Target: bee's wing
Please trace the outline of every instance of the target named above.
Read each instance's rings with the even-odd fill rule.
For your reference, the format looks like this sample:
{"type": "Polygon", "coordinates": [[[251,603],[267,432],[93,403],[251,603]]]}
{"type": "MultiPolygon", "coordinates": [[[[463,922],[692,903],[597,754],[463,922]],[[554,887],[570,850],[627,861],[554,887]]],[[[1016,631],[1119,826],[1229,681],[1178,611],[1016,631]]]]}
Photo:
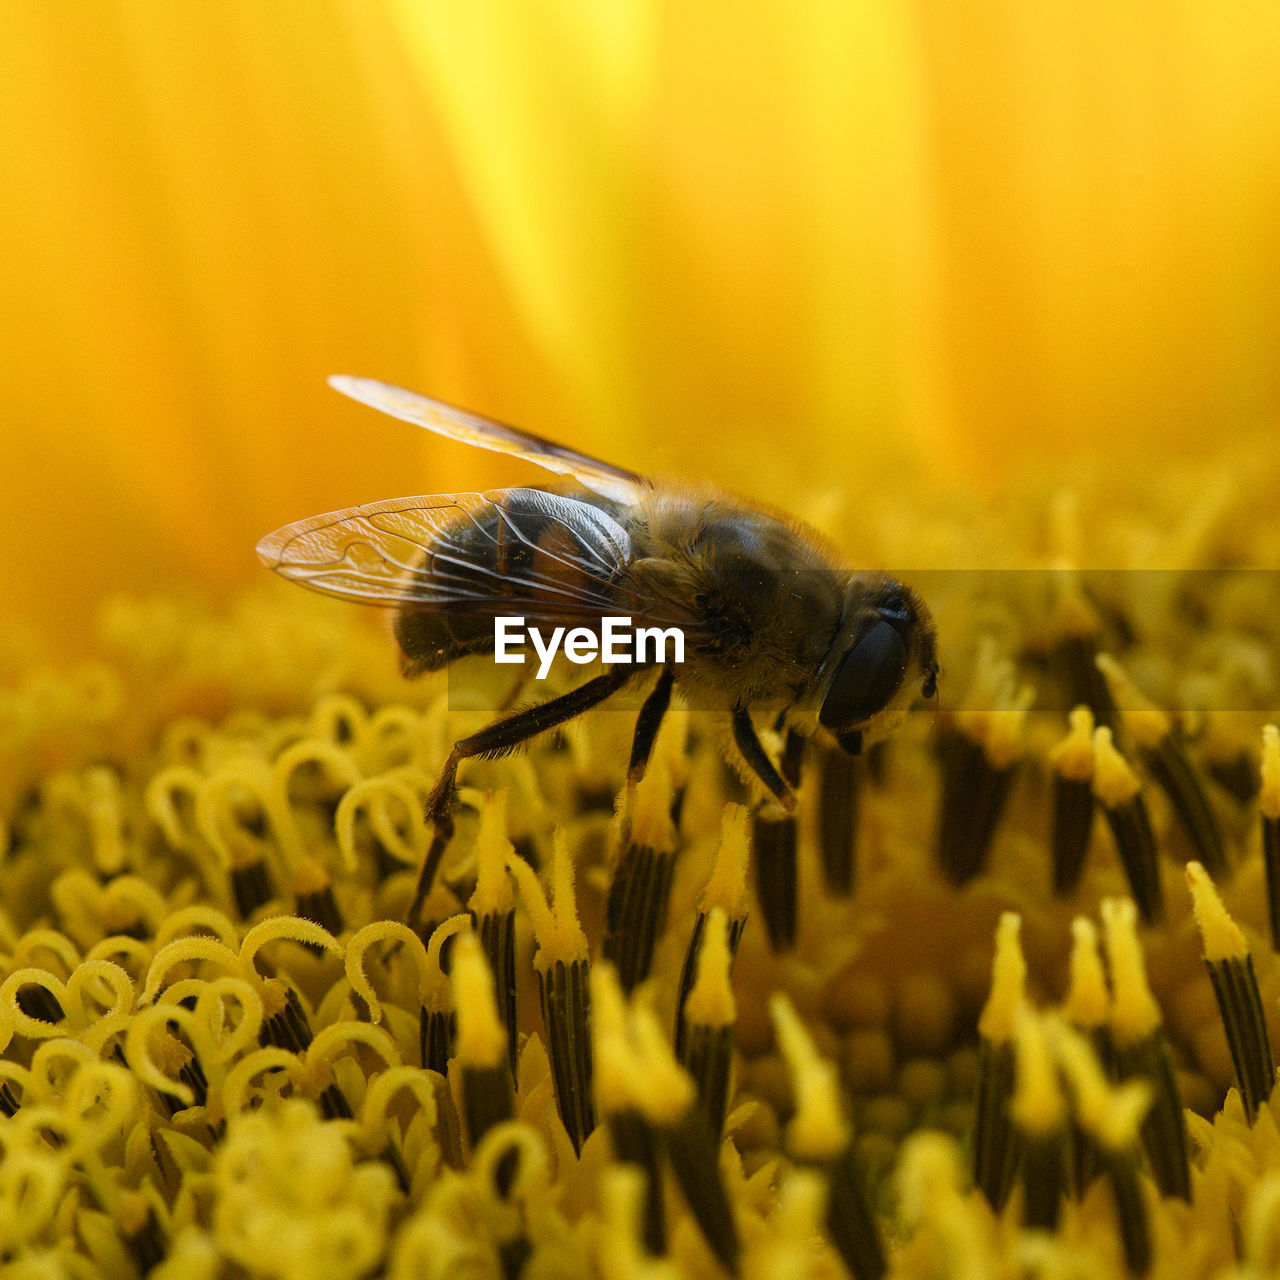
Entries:
{"type": "Polygon", "coordinates": [[[383,501],[309,518],[284,527],[262,539],[256,550],[265,564],[288,579],[325,594],[375,604],[438,612],[459,612],[477,615],[524,614],[536,619],[590,619],[630,612],[644,617],[650,611],[628,569],[632,545],[626,531],[605,512],[587,502],[541,490],[522,488],[482,493],[410,497],[383,501]]]}
{"type": "Polygon", "coordinates": [[[619,503],[629,503],[651,485],[649,481],[637,474],[587,456],[533,434],[448,405],[378,380],[345,376],[330,377],[329,384],[344,395],[387,414],[461,442],[521,458],[556,473],[572,476],[594,492],[619,503]]]}

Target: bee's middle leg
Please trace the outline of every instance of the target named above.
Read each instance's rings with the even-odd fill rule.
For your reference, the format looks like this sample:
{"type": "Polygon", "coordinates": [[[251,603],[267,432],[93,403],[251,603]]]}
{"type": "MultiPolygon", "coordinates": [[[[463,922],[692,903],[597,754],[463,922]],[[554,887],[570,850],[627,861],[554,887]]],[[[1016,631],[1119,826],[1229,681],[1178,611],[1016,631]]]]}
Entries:
{"type": "Polygon", "coordinates": [[[574,718],[607,699],[643,668],[639,666],[616,666],[563,695],[499,720],[476,733],[455,743],[427,802],[426,817],[433,827],[432,842],[422,863],[407,917],[410,927],[417,927],[422,906],[432,886],[436,871],[454,831],[453,812],[457,771],[463,761],[474,756],[496,758],[512,751],[527,740],[574,718]]]}
{"type": "MultiPolygon", "coordinates": [[[[749,713],[745,707],[737,707],[732,714],[733,733],[736,745],[746,762],[765,787],[788,812],[794,811],[796,804],[796,795],[770,759],[759,739],[749,713]]],[[[798,752],[804,742],[798,735],[790,735],[788,739],[788,752],[798,752]],[[792,748],[793,736],[798,745],[792,748]]],[[[798,775],[798,756],[796,760],[798,775]]]]}

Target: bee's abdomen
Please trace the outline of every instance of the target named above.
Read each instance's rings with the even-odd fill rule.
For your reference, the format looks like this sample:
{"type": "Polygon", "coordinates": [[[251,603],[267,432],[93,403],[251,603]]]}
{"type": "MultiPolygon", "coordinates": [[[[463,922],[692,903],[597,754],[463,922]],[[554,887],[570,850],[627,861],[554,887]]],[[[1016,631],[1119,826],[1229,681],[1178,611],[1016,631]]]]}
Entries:
{"type": "Polygon", "coordinates": [[[535,489],[514,489],[492,493],[490,507],[440,536],[424,555],[420,576],[430,584],[433,598],[420,605],[406,604],[395,618],[394,632],[402,654],[402,670],[411,676],[438,669],[459,658],[494,651],[494,617],[508,615],[525,617],[530,624],[591,625],[600,615],[588,603],[607,593],[609,578],[625,563],[629,553],[628,536],[606,512],[588,503],[535,489]],[[568,600],[582,599],[583,616],[575,618],[568,600]]]}

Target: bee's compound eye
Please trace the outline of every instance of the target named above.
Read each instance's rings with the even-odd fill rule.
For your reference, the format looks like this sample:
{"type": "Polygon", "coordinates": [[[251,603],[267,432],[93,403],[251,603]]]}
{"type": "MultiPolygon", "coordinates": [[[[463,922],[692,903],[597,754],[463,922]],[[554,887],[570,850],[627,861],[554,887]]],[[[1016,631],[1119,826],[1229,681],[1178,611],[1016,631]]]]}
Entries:
{"type": "Polygon", "coordinates": [[[819,716],[822,726],[837,732],[866,721],[886,706],[901,686],[906,673],[908,654],[906,643],[899,631],[888,622],[880,621],[872,626],[842,658],[826,694],[819,716]]]}

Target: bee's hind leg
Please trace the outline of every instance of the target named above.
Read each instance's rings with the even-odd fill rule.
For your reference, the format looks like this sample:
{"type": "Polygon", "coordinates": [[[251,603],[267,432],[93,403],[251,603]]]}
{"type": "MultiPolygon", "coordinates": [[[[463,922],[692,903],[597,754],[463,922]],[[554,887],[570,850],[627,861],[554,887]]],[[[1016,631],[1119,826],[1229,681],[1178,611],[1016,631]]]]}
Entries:
{"type": "MultiPolygon", "coordinates": [[[[733,733],[735,742],[744,759],[765,787],[787,812],[794,812],[796,801],[793,790],[771,761],[759,739],[748,711],[745,707],[737,707],[732,714],[733,733]]],[[[792,757],[798,775],[799,754],[803,746],[803,739],[797,734],[789,734],[783,761],[790,766],[792,757]]]]}
{"type": "Polygon", "coordinates": [[[529,739],[572,719],[605,700],[643,668],[638,666],[615,666],[563,695],[503,718],[474,734],[455,743],[427,802],[426,817],[433,827],[432,842],[422,863],[406,918],[410,928],[418,928],[422,906],[431,889],[437,869],[454,831],[453,812],[457,771],[463,760],[474,757],[497,758],[509,753],[529,739]]]}

